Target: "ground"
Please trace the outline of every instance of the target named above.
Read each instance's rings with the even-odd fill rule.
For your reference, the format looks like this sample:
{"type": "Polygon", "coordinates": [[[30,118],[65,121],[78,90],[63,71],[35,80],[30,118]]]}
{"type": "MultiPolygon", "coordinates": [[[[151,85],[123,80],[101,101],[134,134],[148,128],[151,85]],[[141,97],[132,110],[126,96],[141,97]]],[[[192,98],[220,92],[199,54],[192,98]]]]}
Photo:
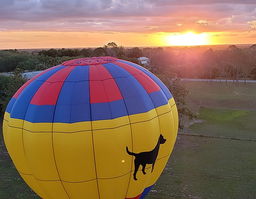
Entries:
{"type": "Polygon", "coordinates": [[[248,199],[252,199],[256,198],[256,191],[255,187],[256,183],[256,133],[255,135],[256,125],[255,121],[256,115],[256,84],[230,84],[211,82],[207,83],[203,82],[185,82],[186,86],[190,92],[188,99],[189,104],[194,110],[199,112],[198,124],[197,122],[185,130],[186,135],[182,134],[179,135],[172,155],[165,170],[153,190],[149,195],[147,199],[248,199]],[[192,134],[201,136],[188,136],[192,134]]]}
{"type": "MultiPolygon", "coordinates": [[[[149,199],[256,199],[256,191],[255,187],[256,183],[256,136],[255,132],[256,126],[255,120],[256,116],[256,84],[230,84],[214,82],[185,82],[186,87],[189,89],[188,103],[193,110],[199,113],[197,122],[185,129],[183,134],[179,134],[173,153],[162,175],[150,193],[147,197],[149,199]]],[[[4,152],[0,137],[0,199],[32,199],[37,197],[25,184],[20,177],[4,152]]]]}

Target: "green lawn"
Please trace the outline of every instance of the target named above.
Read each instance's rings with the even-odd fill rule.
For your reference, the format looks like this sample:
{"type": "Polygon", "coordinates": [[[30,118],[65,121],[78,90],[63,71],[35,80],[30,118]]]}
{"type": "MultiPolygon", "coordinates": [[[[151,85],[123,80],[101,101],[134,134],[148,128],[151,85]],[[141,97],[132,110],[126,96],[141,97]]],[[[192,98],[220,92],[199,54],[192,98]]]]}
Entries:
{"type": "Polygon", "coordinates": [[[150,194],[148,198],[151,199],[229,199],[256,199],[256,191],[255,187],[256,183],[256,142],[250,142],[205,138],[199,137],[179,136],[172,156],[165,170],[155,186],[154,190],[150,194]]]}
{"type": "Polygon", "coordinates": [[[234,83],[236,84],[231,83],[225,84],[227,83],[213,82],[183,82],[189,91],[188,102],[192,108],[205,107],[219,108],[230,109],[256,110],[256,83],[246,83],[248,84],[240,83],[234,83]]]}
{"type": "MultiPolygon", "coordinates": [[[[256,199],[256,142],[252,141],[245,141],[216,138],[199,137],[179,135],[172,155],[165,170],[148,198],[152,199],[256,199]]],[[[196,123],[189,127],[185,133],[198,134],[207,136],[241,138],[242,139],[256,139],[256,84],[230,84],[211,82],[184,82],[189,91],[188,102],[191,108],[199,113],[198,119],[201,123],[196,123]]]]}
{"type": "MultiPolygon", "coordinates": [[[[147,198],[150,199],[256,199],[256,142],[252,141],[246,141],[179,135],[172,155],[164,172],[147,198]]],[[[201,123],[195,123],[187,129],[186,133],[190,133],[217,137],[221,136],[245,139],[256,139],[256,84],[230,84],[211,82],[213,83],[197,82],[186,82],[185,84],[189,91],[188,102],[191,108],[199,113],[198,119],[201,123]]],[[[37,198],[35,194],[26,186],[19,176],[6,154],[3,153],[3,147],[0,147],[0,199],[30,199],[37,198]]],[[[3,143],[0,136],[0,144],[3,143]]]]}
{"type": "Polygon", "coordinates": [[[256,115],[256,111],[240,110],[223,109],[215,108],[217,109],[211,108],[200,108],[199,117],[202,123],[197,123],[191,126],[188,131],[193,133],[205,135],[218,136],[230,137],[246,139],[256,139],[256,125],[255,121],[256,115]]]}

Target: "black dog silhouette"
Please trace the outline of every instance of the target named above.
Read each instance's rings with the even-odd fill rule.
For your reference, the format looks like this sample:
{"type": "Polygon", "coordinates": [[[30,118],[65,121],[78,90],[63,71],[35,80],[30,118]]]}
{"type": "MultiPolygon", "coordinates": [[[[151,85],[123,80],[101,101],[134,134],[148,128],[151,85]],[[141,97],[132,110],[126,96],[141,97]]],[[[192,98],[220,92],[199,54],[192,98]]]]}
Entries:
{"type": "Polygon", "coordinates": [[[134,165],[135,165],[135,169],[133,174],[134,180],[137,180],[136,175],[140,165],[142,165],[142,171],[144,175],[146,174],[145,170],[146,166],[146,164],[152,164],[152,167],[151,172],[153,172],[155,163],[156,160],[158,155],[160,144],[164,144],[166,141],[166,139],[164,139],[163,135],[160,135],[157,143],[155,147],[152,151],[143,152],[139,153],[134,153],[129,151],[127,146],[126,149],[126,150],[129,155],[135,156],[134,165]]]}

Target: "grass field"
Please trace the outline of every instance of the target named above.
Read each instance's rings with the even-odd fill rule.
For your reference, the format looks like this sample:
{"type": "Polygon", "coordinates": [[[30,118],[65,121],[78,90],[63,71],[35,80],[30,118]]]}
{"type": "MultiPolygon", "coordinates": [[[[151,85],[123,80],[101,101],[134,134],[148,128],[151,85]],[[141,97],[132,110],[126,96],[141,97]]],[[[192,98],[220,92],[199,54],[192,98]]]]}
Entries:
{"type": "Polygon", "coordinates": [[[191,108],[199,113],[199,117],[200,123],[196,123],[189,127],[185,133],[204,135],[210,137],[179,135],[175,147],[174,151],[166,168],[156,185],[153,191],[149,194],[149,199],[256,199],[256,141],[242,141],[246,139],[256,140],[256,84],[229,84],[213,82],[184,82],[189,91],[188,102],[191,108]],[[222,137],[233,138],[240,138],[241,140],[222,139],[222,137]],[[209,138],[212,136],[217,138],[209,138]]]}
{"type": "Polygon", "coordinates": [[[215,108],[231,109],[244,110],[256,110],[256,83],[246,83],[248,84],[240,83],[230,83],[226,84],[225,82],[183,82],[189,91],[188,102],[192,108],[208,107],[215,108]]]}
{"type": "MultiPolygon", "coordinates": [[[[198,119],[201,123],[195,123],[186,130],[186,134],[196,134],[210,137],[204,137],[184,135],[179,135],[172,155],[164,172],[148,196],[147,199],[256,199],[256,141],[256,131],[256,84],[229,84],[213,82],[209,83],[201,82],[184,82],[190,92],[188,102],[191,108],[199,113],[198,119]],[[242,139],[242,140],[223,139],[222,137],[233,138],[242,139]],[[242,141],[244,139],[252,139],[252,141],[242,141]],[[212,136],[217,138],[210,138],[212,136]]],[[[0,199],[30,199],[37,198],[35,194],[30,190],[20,178],[7,156],[0,147],[0,199]]]]}

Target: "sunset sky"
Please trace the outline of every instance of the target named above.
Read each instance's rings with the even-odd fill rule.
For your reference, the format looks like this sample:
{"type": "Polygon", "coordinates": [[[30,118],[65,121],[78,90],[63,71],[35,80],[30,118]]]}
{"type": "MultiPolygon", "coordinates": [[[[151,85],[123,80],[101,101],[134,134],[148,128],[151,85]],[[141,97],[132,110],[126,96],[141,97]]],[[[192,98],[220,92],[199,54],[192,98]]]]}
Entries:
{"type": "Polygon", "coordinates": [[[256,43],[256,0],[0,0],[0,49],[21,48],[31,48],[90,47],[101,46],[112,41],[124,46],[155,46],[217,44],[247,44],[256,43]]]}

